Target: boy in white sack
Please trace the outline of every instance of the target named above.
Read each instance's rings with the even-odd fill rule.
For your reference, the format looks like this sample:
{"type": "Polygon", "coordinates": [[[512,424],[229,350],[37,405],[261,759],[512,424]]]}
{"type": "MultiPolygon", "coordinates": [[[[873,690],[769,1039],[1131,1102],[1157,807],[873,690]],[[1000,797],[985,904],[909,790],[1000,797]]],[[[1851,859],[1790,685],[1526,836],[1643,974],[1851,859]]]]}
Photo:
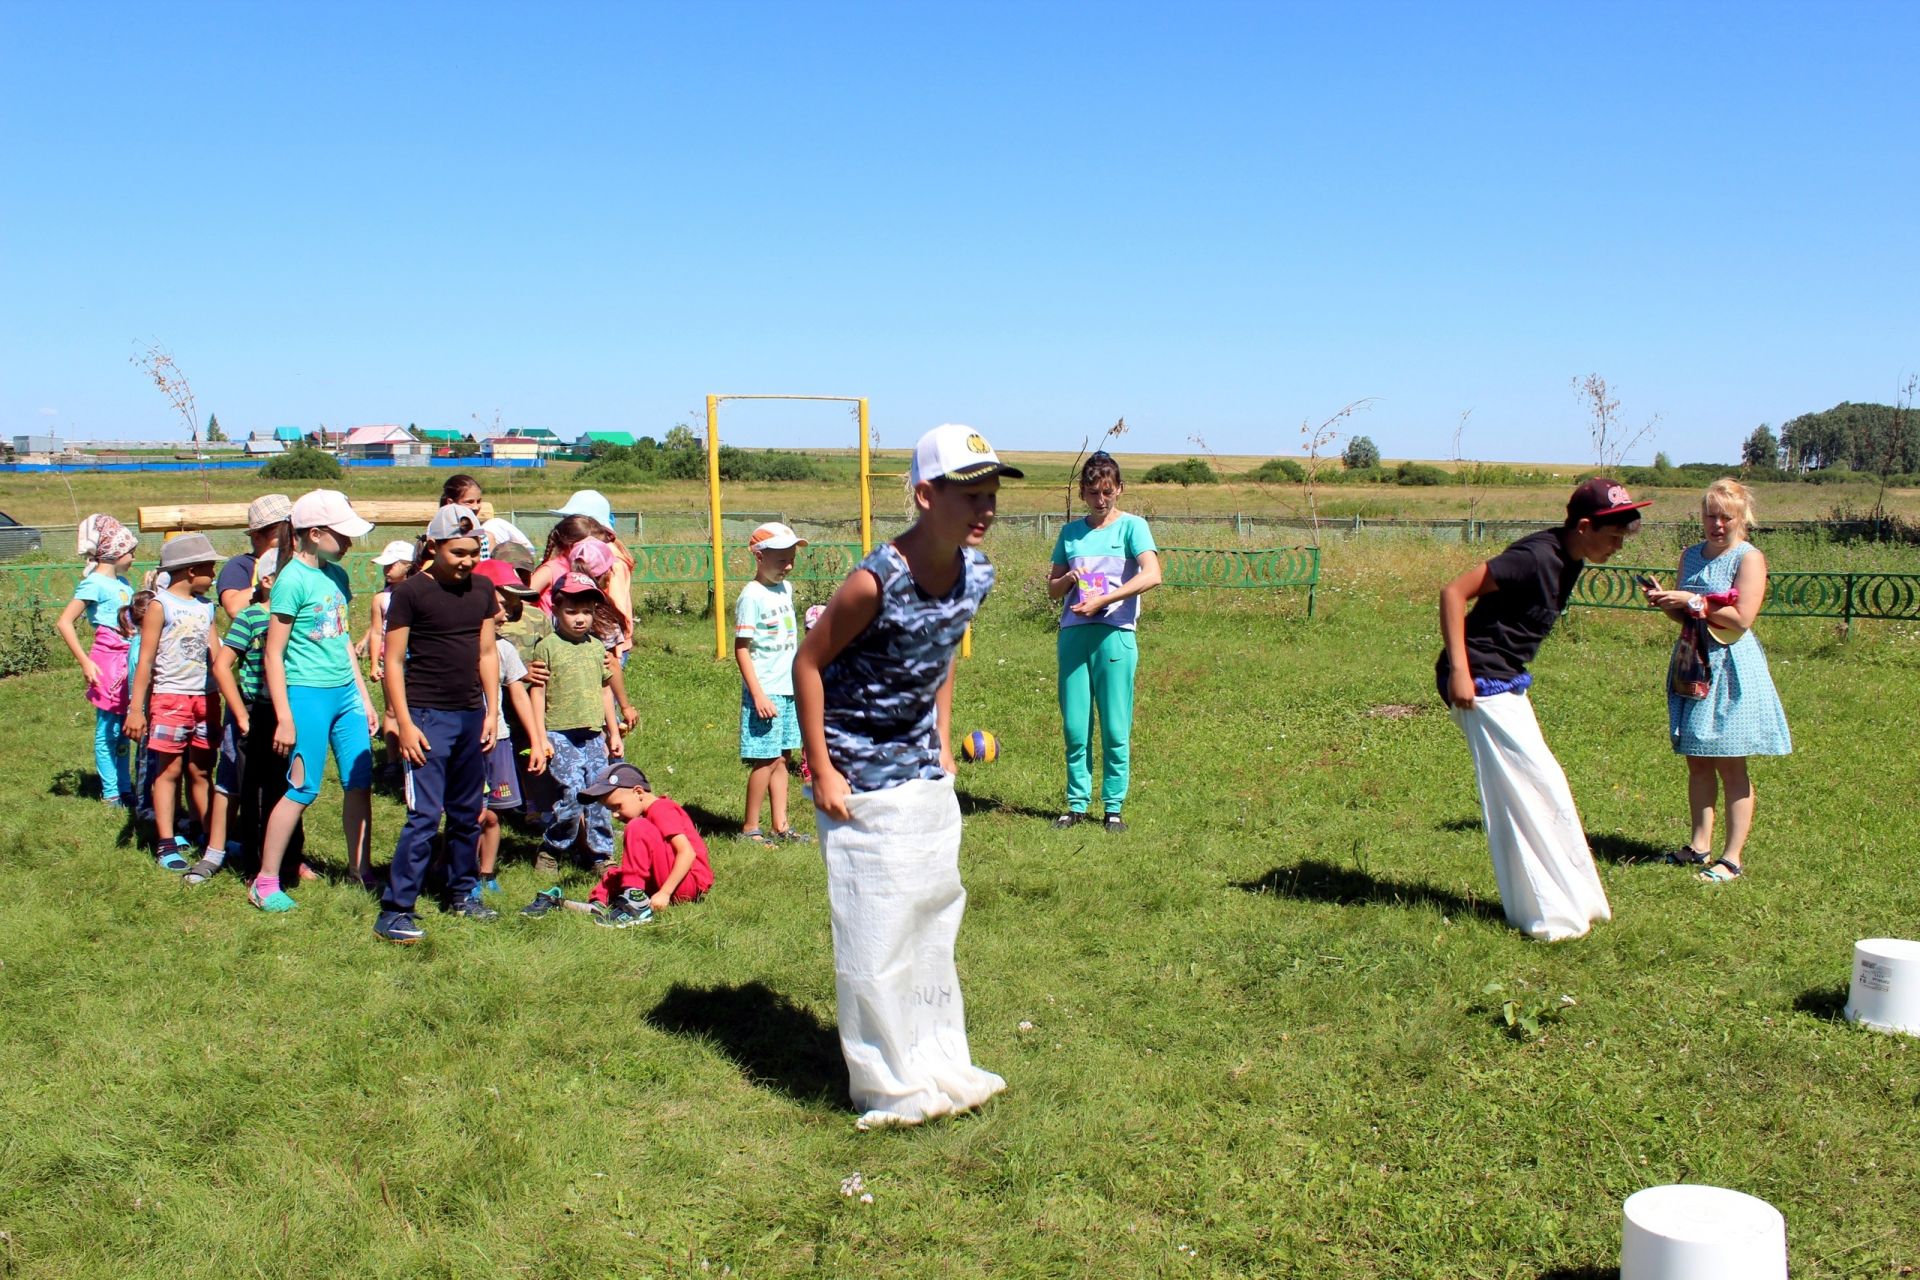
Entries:
{"type": "Polygon", "coordinates": [[[954,791],[950,730],[954,654],[967,627],[994,582],[994,570],[978,548],[994,518],[1000,478],[1024,474],[1002,463],[986,440],[969,427],[949,423],[927,433],[917,443],[909,476],[919,519],[900,537],[875,549],[837,590],[794,660],[793,680],[828,878],[840,1036],[860,1128],[912,1124],[978,1106],[1006,1087],[1004,1079],[971,1063],[953,948],[966,901],[957,866],[961,819],[954,791]]]}

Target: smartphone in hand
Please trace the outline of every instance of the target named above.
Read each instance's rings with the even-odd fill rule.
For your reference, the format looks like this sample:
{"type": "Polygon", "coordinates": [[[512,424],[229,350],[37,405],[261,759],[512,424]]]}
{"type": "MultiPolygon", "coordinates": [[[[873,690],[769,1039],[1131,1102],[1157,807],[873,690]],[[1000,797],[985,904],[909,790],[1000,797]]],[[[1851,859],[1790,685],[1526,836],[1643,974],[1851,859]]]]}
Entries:
{"type": "Polygon", "coordinates": [[[1650,574],[1642,573],[1635,576],[1635,580],[1644,590],[1653,591],[1660,589],[1660,583],[1650,574]]]}

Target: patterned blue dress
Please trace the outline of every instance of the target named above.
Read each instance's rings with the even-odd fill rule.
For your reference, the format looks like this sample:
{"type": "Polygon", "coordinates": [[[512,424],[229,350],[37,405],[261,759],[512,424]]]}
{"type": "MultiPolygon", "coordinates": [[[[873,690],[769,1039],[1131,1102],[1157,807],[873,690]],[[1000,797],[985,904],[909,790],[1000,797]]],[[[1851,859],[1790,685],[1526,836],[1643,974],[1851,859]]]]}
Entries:
{"type": "Polygon", "coordinates": [[[962,548],[964,561],[953,587],[944,597],[931,597],[919,588],[903,555],[890,543],[881,544],[857,568],[873,573],[880,586],[880,608],[875,620],[823,670],[824,728],[830,759],[856,794],[886,789],[914,779],[940,780],[948,777],[940,763],[936,695],[965,630],[993,584],[994,568],[978,549],[962,548]]]}
{"type": "MultiPolygon", "coordinates": [[[[1792,751],[1788,722],[1770,675],[1766,657],[1755,634],[1750,630],[1730,646],[1710,638],[1707,656],[1711,673],[1711,691],[1705,699],[1688,699],[1668,692],[1670,733],[1674,753],[1691,757],[1736,757],[1786,755],[1792,751]]],[[[1716,558],[1707,559],[1704,542],[1688,547],[1682,556],[1678,589],[1703,594],[1724,592],[1734,587],[1740,562],[1755,548],[1744,540],[1716,558]]]]}

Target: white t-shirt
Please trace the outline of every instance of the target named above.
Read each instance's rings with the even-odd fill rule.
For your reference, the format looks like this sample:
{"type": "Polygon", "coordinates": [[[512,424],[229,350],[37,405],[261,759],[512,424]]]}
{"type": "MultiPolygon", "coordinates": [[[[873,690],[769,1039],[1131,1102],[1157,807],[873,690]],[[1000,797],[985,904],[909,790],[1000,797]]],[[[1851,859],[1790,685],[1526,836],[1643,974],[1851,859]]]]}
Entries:
{"type": "Polygon", "coordinates": [[[751,661],[763,693],[770,695],[793,695],[792,666],[799,645],[800,631],[794,608],[791,584],[784,581],[771,588],[755,579],[744,585],[736,609],[735,639],[748,639],[751,661]]]}
{"type": "Polygon", "coordinates": [[[507,712],[509,696],[508,689],[510,685],[525,678],[527,674],[527,668],[512,640],[496,637],[499,673],[499,712],[496,728],[496,742],[509,742],[510,729],[507,712]]]}

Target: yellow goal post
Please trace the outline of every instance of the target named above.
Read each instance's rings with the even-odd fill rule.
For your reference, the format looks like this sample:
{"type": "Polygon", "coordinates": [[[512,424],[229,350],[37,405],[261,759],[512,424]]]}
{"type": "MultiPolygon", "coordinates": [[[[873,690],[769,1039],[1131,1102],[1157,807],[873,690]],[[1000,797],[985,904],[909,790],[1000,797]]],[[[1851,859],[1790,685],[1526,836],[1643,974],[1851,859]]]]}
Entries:
{"type": "Polygon", "coordinates": [[[725,552],[721,506],[719,454],[719,407],[725,401],[755,400],[815,401],[850,403],[857,407],[859,462],[860,538],[863,556],[873,550],[871,484],[872,477],[869,402],[867,397],[790,394],[711,394],[706,397],[706,451],[710,517],[713,606],[715,625],[716,658],[723,660],[732,655],[732,641],[725,600],[725,552]]]}

